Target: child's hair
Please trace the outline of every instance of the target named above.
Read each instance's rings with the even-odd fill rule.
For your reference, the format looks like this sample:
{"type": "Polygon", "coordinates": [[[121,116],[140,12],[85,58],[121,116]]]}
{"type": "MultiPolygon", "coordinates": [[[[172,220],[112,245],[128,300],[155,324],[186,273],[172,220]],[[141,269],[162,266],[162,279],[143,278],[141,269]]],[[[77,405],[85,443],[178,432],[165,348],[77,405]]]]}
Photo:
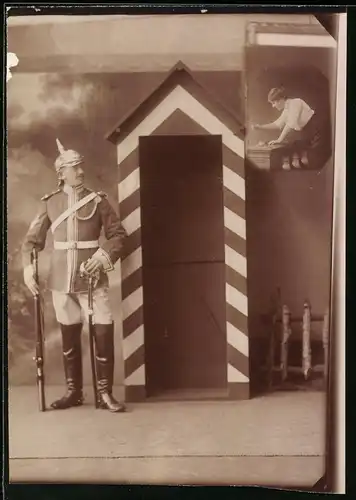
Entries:
{"type": "Polygon", "coordinates": [[[288,97],[287,93],[284,87],[283,86],[279,86],[281,87],[271,89],[268,94],[268,102],[272,103],[281,99],[287,99],[288,97]]]}

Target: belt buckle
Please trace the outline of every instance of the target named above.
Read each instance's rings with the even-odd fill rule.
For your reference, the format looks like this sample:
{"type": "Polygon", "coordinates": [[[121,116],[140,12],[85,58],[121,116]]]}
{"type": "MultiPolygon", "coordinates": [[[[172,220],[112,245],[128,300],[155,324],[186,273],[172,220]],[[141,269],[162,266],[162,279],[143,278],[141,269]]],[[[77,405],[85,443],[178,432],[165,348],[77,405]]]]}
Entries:
{"type": "Polygon", "coordinates": [[[71,242],[70,243],[69,248],[74,250],[75,249],[79,248],[78,247],[78,242],[74,241],[73,241],[71,242]]]}

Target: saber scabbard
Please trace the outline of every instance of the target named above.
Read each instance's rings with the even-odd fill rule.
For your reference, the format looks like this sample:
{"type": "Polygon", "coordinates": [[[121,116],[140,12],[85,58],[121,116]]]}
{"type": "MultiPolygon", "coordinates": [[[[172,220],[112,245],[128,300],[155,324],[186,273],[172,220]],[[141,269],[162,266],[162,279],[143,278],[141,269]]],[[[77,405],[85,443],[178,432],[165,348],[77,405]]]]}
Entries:
{"type": "Polygon", "coordinates": [[[96,365],[95,346],[94,323],[93,318],[94,314],[93,309],[93,277],[89,275],[88,280],[88,308],[89,330],[89,337],[90,353],[92,373],[92,380],[94,396],[95,403],[95,407],[98,408],[99,406],[97,380],[96,365]]]}

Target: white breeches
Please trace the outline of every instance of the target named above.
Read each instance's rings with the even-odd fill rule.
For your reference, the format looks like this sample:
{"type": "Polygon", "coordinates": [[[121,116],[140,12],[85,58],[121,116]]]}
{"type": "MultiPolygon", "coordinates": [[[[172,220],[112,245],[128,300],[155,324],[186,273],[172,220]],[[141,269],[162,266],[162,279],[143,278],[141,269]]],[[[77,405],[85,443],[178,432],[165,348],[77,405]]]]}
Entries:
{"type": "MultiPolygon", "coordinates": [[[[77,324],[83,322],[84,318],[88,322],[88,293],[86,292],[68,294],[63,292],[53,291],[52,294],[54,307],[57,320],[60,324],[67,325],[77,324]]],[[[94,324],[110,324],[113,322],[113,318],[109,298],[108,288],[101,288],[103,287],[93,290],[93,320],[94,324]]]]}

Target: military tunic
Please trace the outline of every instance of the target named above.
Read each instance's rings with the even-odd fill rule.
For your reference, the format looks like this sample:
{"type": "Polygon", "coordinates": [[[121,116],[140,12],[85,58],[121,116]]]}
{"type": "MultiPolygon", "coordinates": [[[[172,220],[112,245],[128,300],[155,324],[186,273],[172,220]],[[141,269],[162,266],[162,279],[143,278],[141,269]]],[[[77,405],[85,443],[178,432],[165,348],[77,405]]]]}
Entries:
{"type": "MultiPolygon", "coordinates": [[[[108,278],[106,272],[113,270],[116,262],[120,257],[126,232],[104,193],[98,192],[93,199],[77,210],[60,223],[57,227],[53,227],[53,247],[48,284],[51,291],[66,293],[76,293],[87,292],[88,282],[81,276],[80,265],[94,255],[98,257],[103,263],[103,268],[100,272],[100,278],[97,284],[97,288],[108,286],[108,278]],[[106,240],[100,246],[99,239],[103,228],[106,240]]],[[[74,188],[66,186],[42,198],[39,211],[32,223],[27,233],[22,247],[23,263],[24,267],[31,265],[32,260],[31,253],[35,247],[39,252],[44,249],[48,233],[53,223],[61,214],[88,195],[93,192],[86,187],[74,188]]]]}

